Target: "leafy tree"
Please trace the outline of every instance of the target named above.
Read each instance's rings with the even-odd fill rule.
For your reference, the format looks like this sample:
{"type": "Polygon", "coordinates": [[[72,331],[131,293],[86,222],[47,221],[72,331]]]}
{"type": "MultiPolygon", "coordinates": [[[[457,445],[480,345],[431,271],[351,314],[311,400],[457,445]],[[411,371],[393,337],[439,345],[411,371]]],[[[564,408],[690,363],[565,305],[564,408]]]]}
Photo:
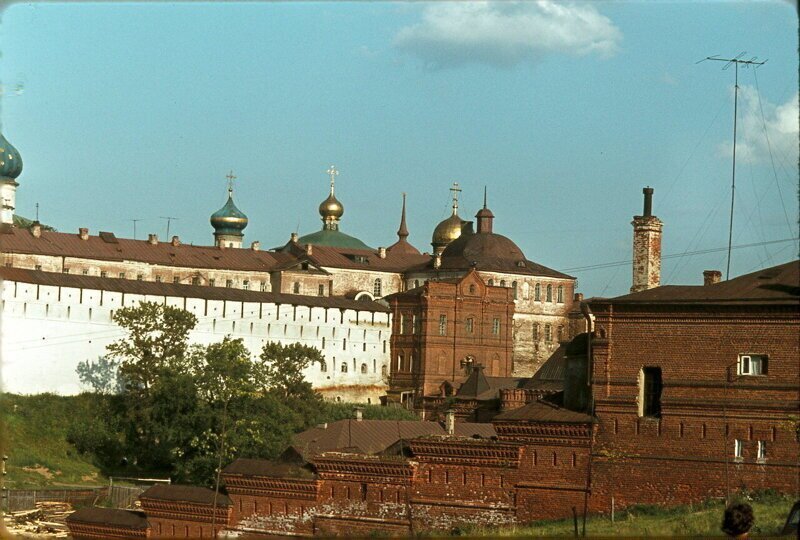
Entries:
{"type": "Polygon", "coordinates": [[[284,345],[273,341],[265,344],[259,357],[261,361],[259,368],[261,380],[264,390],[276,393],[285,399],[294,398],[319,400],[310,383],[305,380],[303,370],[312,365],[324,362],[324,356],[317,348],[296,343],[284,345]]]}
{"type": "Polygon", "coordinates": [[[146,397],[157,378],[167,369],[181,369],[188,347],[188,335],[197,323],[196,316],[185,310],[153,302],[143,302],[137,306],[119,309],[114,315],[114,321],[126,331],[127,336],[113,343],[107,347],[109,357],[120,361],[119,371],[124,379],[126,388],[129,392],[138,393],[142,397],[146,397]]]}
{"type": "Polygon", "coordinates": [[[118,369],[120,363],[101,355],[95,362],[88,360],[79,363],[76,369],[77,373],[82,384],[89,386],[97,393],[102,394],[119,394],[123,389],[124,383],[118,369]]]}

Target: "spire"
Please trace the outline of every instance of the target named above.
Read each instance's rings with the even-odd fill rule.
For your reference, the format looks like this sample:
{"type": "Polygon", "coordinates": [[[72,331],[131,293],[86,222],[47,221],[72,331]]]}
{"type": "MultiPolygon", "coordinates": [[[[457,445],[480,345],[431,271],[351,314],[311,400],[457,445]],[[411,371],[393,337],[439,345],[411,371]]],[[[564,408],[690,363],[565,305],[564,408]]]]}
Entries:
{"type": "Polygon", "coordinates": [[[493,226],[492,221],[494,217],[492,212],[487,208],[487,189],[485,185],[484,192],[484,201],[483,208],[475,215],[478,221],[477,226],[477,233],[492,233],[493,226]]]}
{"type": "Polygon", "coordinates": [[[484,197],[483,208],[486,209],[487,209],[487,187],[485,184],[484,191],[484,197]]]}
{"type": "Polygon", "coordinates": [[[408,238],[409,234],[406,223],[406,192],[402,193],[403,200],[401,218],[400,227],[397,233],[398,237],[400,241],[404,241],[408,238]]]}

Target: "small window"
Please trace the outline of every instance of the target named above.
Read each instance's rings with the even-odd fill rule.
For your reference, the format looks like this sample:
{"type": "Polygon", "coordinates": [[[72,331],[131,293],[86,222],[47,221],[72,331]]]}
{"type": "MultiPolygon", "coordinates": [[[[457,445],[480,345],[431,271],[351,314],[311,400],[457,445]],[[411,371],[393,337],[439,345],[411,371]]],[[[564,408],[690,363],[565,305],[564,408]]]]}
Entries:
{"type": "Polygon", "coordinates": [[[765,375],[767,374],[767,355],[746,354],[741,356],[740,354],[737,369],[738,375],[756,376],[765,375]]]}
{"type": "Polygon", "coordinates": [[[208,284],[209,286],[214,287],[215,285],[215,280],[214,278],[210,278],[208,284]]]}
{"type": "Polygon", "coordinates": [[[420,286],[420,282],[419,280],[415,280],[414,283],[414,288],[416,288],[420,286]]]}
{"type": "Polygon", "coordinates": [[[137,280],[141,280],[140,281],[144,279],[144,275],[140,273],[141,274],[137,274],[137,280]]]}
{"type": "Polygon", "coordinates": [[[227,279],[225,285],[226,288],[232,288],[233,286],[233,280],[229,279],[227,279]]]}
{"type": "Polygon", "coordinates": [[[200,285],[200,278],[196,276],[194,277],[193,277],[191,281],[192,285],[200,285]]]}
{"type": "Polygon", "coordinates": [[[347,348],[347,339],[345,338],[343,338],[343,343],[342,347],[346,352],[347,348]]]}
{"type": "Polygon", "coordinates": [[[318,284],[318,296],[323,297],[321,296],[325,296],[325,288],[324,284],[320,284],[319,286],[318,284]]]}
{"type": "Polygon", "coordinates": [[[500,319],[498,318],[493,318],[492,334],[497,335],[501,334],[500,333],[500,319]]]}
{"type": "Polygon", "coordinates": [[[734,439],[734,459],[740,462],[743,458],[743,441],[739,439],[734,439]]]}
{"type": "Polygon", "coordinates": [[[293,285],[293,293],[296,294],[300,294],[300,283],[298,282],[294,282],[293,285]]]}
{"type": "Polygon", "coordinates": [[[382,296],[382,281],[379,277],[374,280],[373,287],[373,295],[376,299],[382,296]]]}
{"type": "Polygon", "coordinates": [[[557,341],[560,343],[564,338],[563,334],[564,328],[563,326],[558,326],[557,331],[557,341]]]}
{"type": "Polygon", "coordinates": [[[465,329],[468,334],[472,334],[474,329],[474,322],[473,318],[467,318],[465,322],[465,329]]]}
{"type": "MultiPolygon", "coordinates": [[[[174,276],[176,277],[173,277],[173,282],[174,284],[178,284],[180,283],[180,279],[178,276],[174,276]]],[[[123,278],[124,278],[125,275],[124,274],[120,274],[120,277],[123,278]]]]}
{"type": "MultiPolygon", "coordinates": [[[[155,277],[155,282],[160,283],[162,282],[162,276],[158,275],[156,276],[155,277]]],[[[103,275],[104,273],[105,272],[101,272],[101,277],[106,277],[103,275]]]]}
{"type": "Polygon", "coordinates": [[[553,300],[553,292],[552,285],[548,284],[546,288],[546,301],[548,302],[552,302],[553,300]]]}
{"type": "Polygon", "coordinates": [[[517,282],[515,281],[513,282],[512,283],[512,291],[513,299],[516,300],[518,299],[518,289],[517,282]]]}
{"type": "Polygon", "coordinates": [[[341,372],[343,373],[347,373],[348,371],[348,367],[346,362],[342,362],[341,365],[341,372]]]}
{"type": "Polygon", "coordinates": [[[545,324],[544,329],[544,338],[545,342],[549,343],[552,342],[552,328],[550,324],[545,324]]]}
{"type": "Polygon", "coordinates": [[[415,315],[413,316],[412,317],[412,333],[417,334],[421,333],[421,318],[415,315]]]}
{"type": "Polygon", "coordinates": [[[537,301],[541,301],[541,285],[538,283],[536,283],[534,289],[534,300],[537,301]]]}
{"type": "Polygon", "coordinates": [[[361,374],[367,374],[368,372],[368,367],[366,363],[362,363],[360,368],[361,374]]]}
{"type": "Polygon", "coordinates": [[[660,417],[661,413],[661,396],[663,388],[662,372],[660,367],[645,367],[640,370],[639,379],[639,416],[648,417],[660,417]]]}
{"type": "MultiPolygon", "coordinates": [[[[82,275],[89,275],[89,270],[87,269],[83,269],[82,271],[82,275]]],[[[35,270],[41,270],[41,265],[35,265],[35,270]]]]}
{"type": "Polygon", "coordinates": [[[758,441],[757,444],[757,460],[760,461],[765,461],[766,459],[766,441],[758,441]]]}
{"type": "Polygon", "coordinates": [[[262,292],[266,292],[267,290],[267,283],[264,281],[262,281],[260,287],[260,291],[262,292]]]}
{"type": "Polygon", "coordinates": [[[506,285],[506,284],[505,280],[501,280],[500,283],[500,287],[505,287],[506,285]]]}
{"type": "Polygon", "coordinates": [[[404,322],[404,318],[405,318],[403,314],[400,314],[398,321],[398,330],[399,334],[403,334],[405,329],[404,322]]]}
{"type": "Polygon", "coordinates": [[[557,289],[557,302],[559,303],[563,303],[564,301],[564,289],[563,285],[559,285],[557,289]]]}
{"type": "Polygon", "coordinates": [[[63,267],[62,272],[68,274],[70,271],[69,267],[63,267]]]}
{"type": "Polygon", "coordinates": [[[471,294],[475,294],[476,288],[474,284],[470,284],[469,287],[469,293],[471,294]]]}
{"type": "Polygon", "coordinates": [[[387,367],[384,363],[381,368],[381,373],[384,378],[387,374],[387,367]]]}
{"type": "Polygon", "coordinates": [[[243,280],[242,285],[242,289],[247,290],[249,290],[249,280],[243,280]]]}
{"type": "Polygon", "coordinates": [[[325,361],[321,361],[320,366],[321,373],[322,372],[327,372],[327,365],[325,361]]]}
{"type": "MultiPolygon", "coordinates": [[[[105,278],[107,277],[107,271],[101,271],[100,273],[100,277],[105,278]]],[[[160,282],[160,276],[158,276],[157,281],[160,282]]]]}
{"type": "Polygon", "coordinates": [[[322,337],[321,343],[321,347],[323,350],[326,346],[326,338],[324,337],[322,337]]]}
{"type": "Polygon", "coordinates": [[[447,334],[447,316],[443,314],[439,316],[439,335],[442,336],[446,336],[447,334]]]}
{"type": "Polygon", "coordinates": [[[490,286],[494,286],[494,281],[493,279],[489,279],[488,281],[488,285],[490,286]]]}
{"type": "Polygon", "coordinates": [[[534,342],[538,342],[540,338],[540,329],[539,324],[534,323],[532,329],[532,334],[533,340],[534,342]]]}

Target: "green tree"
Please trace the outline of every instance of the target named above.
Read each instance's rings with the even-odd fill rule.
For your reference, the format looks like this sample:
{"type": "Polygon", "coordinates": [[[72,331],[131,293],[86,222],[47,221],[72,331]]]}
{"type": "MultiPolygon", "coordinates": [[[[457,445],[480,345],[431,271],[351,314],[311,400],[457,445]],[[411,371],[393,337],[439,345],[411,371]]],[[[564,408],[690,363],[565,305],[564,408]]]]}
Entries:
{"type": "Polygon", "coordinates": [[[259,368],[260,380],[264,390],[275,393],[286,399],[293,398],[309,399],[319,400],[318,395],[314,392],[310,383],[305,380],[302,370],[317,363],[324,364],[324,356],[317,348],[296,343],[284,345],[273,341],[265,344],[259,357],[261,361],[259,368]]]}
{"type": "Polygon", "coordinates": [[[186,359],[189,332],[195,327],[197,320],[193,314],[185,310],[153,302],[142,302],[139,306],[123,308],[114,313],[113,320],[128,333],[125,337],[111,344],[107,348],[109,358],[120,360],[119,371],[129,392],[146,396],[157,379],[165,370],[182,368],[186,359]]]}

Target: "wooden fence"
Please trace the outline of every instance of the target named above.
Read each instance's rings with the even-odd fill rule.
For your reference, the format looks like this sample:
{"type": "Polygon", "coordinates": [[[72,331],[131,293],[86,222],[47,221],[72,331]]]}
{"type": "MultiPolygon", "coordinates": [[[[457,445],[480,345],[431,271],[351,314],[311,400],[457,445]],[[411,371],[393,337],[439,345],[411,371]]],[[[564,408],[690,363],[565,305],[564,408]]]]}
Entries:
{"type": "Polygon", "coordinates": [[[0,494],[0,505],[6,511],[11,512],[34,509],[37,502],[67,502],[74,505],[91,505],[95,504],[108,493],[108,488],[102,487],[100,488],[54,489],[28,490],[14,490],[4,489],[0,494]]]}

